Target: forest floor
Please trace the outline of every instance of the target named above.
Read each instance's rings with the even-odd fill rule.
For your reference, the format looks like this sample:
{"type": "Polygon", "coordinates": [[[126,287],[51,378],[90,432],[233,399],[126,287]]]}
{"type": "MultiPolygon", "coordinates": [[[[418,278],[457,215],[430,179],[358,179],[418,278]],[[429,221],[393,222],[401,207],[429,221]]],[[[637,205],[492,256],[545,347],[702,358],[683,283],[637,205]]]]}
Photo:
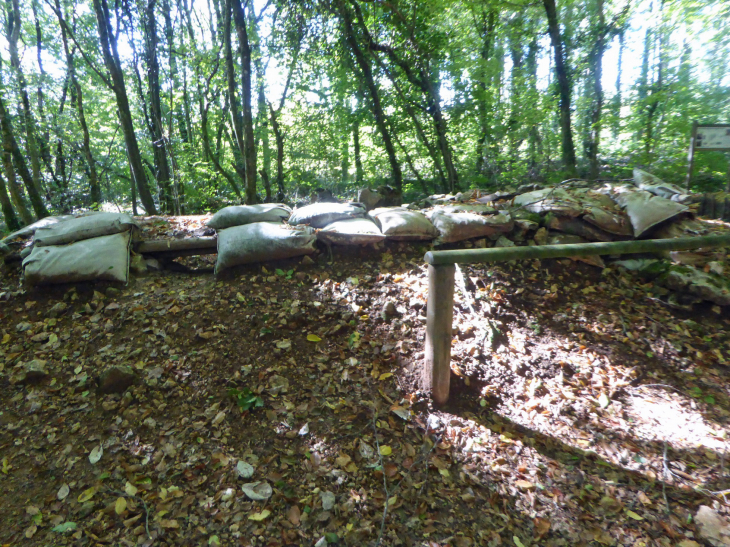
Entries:
{"type": "MultiPolygon", "coordinates": [[[[729,539],[707,520],[727,518],[728,473],[730,310],[701,304],[692,311],[674,310],[659,300],[655,288],[617,267],[600,268],[566,260],[462,268],[456,305],[451,402],[436,409],[418,388],[423,355],[426,276],[422,248],[394,244],[381,253],[361,251],[320,255],[311,265],[298,260],[245,268],[218,280],[207,270],[189,273],[158,272],[135,278],[125,287],[86,284],[23,290],[16,270],[1,272],[0,290],[0,545],[231,545],[254,546],[323,545],[492,546],[571,545],[697,546],[716,533],[716,546],[729,539]],[[100,394],[96,381],[102,369],[127,364],[139,380],[122,394],[100,394]]],[[[184,261],[193,266],[212,266],[204,257],[184,261]]]]}

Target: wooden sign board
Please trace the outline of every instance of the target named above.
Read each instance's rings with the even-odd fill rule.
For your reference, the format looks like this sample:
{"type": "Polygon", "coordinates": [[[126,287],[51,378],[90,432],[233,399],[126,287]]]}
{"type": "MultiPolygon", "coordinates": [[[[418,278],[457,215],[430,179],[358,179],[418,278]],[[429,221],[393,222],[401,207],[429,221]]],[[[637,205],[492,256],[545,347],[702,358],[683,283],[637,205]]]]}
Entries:
{"type": "MultiPolygon", "coordinates": [[[[688,168],[686,180],[686,186],[688,191],[693,170],[695,151],[723,151],[730,152],[730,124],[701,124],[694,122],[692,129],[688,158],[688,168]]],[[[728,190],[730,193],[730,163],[728,169],[728,190]]]]}
{"type": "Polygon", "coordinates": [[[730,124],[700,125],[698,123],[695,139],[695,150],[720,151],[730,151],[730,124]]]}

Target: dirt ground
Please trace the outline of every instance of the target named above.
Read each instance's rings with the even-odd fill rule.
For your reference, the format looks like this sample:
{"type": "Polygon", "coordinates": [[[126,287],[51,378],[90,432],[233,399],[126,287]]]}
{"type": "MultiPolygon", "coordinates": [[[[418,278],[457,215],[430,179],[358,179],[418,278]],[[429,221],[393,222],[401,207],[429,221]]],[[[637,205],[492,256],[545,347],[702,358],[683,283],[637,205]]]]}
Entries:
{"type": "Polygon", "coordinates": [[[517,546],[619,545],[692,547],[706,544],[695,516],[701,505],[726,518],[730,480],[726,466],[730,404],[727,380],[730,357],[730,311],[707,304],[691,311],[671,309],[661,299],[662,291],[617,267],[598,268],[570,260],[504,264],[497,267],[461,267],[457,272],[451,399],[446,408],[434,408],[419,386],[425,326],[426,271],[419,246],[389,244],[384,251],[323,252],[311,265],[298,260],[243,268],[218,280],[210,273],[211,257],[180,260],[196,271],[148,273],[123,286],[81,284],[32,289],[22,287],[17,271],[4,269],[0,278],[0,545],[189,545],[292,546],[296,545],[517,546]],[[136,383],[122,393],[102,394],[97,384],[102,371],[130,366],[136,383]]]}

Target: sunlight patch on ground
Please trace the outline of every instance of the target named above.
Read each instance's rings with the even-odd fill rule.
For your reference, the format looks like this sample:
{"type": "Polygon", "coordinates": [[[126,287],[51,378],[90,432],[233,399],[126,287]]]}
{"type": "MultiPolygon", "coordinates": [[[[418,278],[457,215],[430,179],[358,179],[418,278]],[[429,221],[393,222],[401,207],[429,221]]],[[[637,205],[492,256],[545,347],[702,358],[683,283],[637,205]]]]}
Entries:
{"type": "Polygon", "coordinates": [[[729,445],[721,437],[725,432],[719,431],[706,421],[699,411],[688,407],[694,406],[692,401],[680,401],[678,397],[669,397],[652,389],[650,390],[637,390],[637,394],[631,397],[631,404],[626,407],[627,414],[631,419],[631,429],[634,436],[648,440],[665,441],[675,445],[688,445],[700,446],[724,453],[729,445]]]}

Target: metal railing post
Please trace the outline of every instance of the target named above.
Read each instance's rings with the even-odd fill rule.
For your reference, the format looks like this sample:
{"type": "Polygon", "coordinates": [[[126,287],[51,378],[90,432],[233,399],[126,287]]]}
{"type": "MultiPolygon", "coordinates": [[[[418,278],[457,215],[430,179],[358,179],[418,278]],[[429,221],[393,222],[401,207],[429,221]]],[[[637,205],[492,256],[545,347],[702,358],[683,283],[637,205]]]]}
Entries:
{"type": "Polygon", "coordinates": [[[426,389],[430,389],[434,400],[438,404],[443,404],[447,402],[449,396],[453,309],[453,303],[455,272],[455,267],[452,263],[447,265],[428,266],[428,291],[427,318],[425,346],[425,358],[424,381],[426,389]]]}

